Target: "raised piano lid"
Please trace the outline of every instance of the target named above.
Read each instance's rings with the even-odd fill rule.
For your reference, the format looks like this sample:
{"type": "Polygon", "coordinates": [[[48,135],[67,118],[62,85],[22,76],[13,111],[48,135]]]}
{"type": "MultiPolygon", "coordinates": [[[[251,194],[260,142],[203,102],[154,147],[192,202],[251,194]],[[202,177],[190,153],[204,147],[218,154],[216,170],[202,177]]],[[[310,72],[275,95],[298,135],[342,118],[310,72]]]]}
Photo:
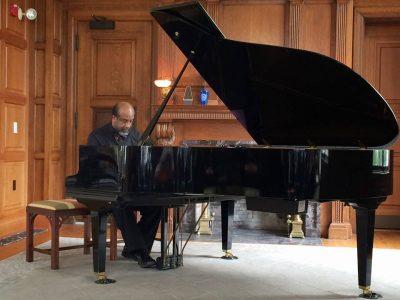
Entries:
{"type": "Polygon", "coordinates": [[[257,143],[261,145],[292,147],[304,147],[377,148],[386,147],[394,143],[397,138],[399,131],[395,115],[383,97],[363,78],[345,65],[329,57],[308,51],[283,47],[242,42],[226,39],[201,5],[197,1],[184,4],[154,8],[151,14],[245,128],[257,143]]]}

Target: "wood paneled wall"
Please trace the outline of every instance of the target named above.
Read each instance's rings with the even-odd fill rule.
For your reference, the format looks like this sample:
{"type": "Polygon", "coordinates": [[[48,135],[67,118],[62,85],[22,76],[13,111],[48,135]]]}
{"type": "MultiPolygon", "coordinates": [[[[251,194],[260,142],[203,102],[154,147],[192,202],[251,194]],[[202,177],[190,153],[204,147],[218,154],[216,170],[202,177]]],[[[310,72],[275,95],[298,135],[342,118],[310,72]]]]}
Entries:
{"type": "Polygon", "coordinates": [[[29,27],[27,22],[21,22],[15,17],[9,15],[10,4],[14,3],[25,9],[29,2],[25,0],[14,0],[12,1],[2,1],[1,6],[0,37],[0,63],[1,67],[0,80],[0,199],[0,236],[7,234],[10,228],[22,227],[24,219],[24,211],[27,200],[28,142],[29,84],[29,27]]]}
{"type": "Polygon", "coordinates": [[[23,230],[25,219],[25,206],[29,202],[46,198],[59,198],[63,197],[65,150],[65,73],[65,57],[62,46],[63,40],[63,15],[62,2],[55,0],[15,0],[11,1],[1,0],[1,12],[0,49],[1,55],[0,130],[0,236],[23,230]],[[38,17],[36,21],[29,21],[25,18],[21,21],[10,15],[9,10],[10,5],[15,3],[25,11],[28,7],[34,7],[38,12],[38,17]]]}

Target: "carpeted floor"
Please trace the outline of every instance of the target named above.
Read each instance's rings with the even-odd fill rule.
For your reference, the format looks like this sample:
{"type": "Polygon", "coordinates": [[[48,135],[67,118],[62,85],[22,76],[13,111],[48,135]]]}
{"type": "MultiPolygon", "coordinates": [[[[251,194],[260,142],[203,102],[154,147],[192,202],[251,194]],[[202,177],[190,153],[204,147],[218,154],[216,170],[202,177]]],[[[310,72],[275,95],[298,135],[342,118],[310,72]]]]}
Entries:
{"type": "MultiPolygon", "coordinates": [[[[107,272],[109,277],[118,280],[115,284],[103,286],[95,285],[90,255],[83,255],[81,249],[62,252],[60,259],[60,269],[56,271],[50,270],[49,257],[35,252],[35,261],[27,264],[23,253],[0,262],[0,300],[24,299],[35,300],[58,299],[62,300],[87,299],[233,299],[356,299],[359,293],[357,281],[356,249],[302,245],[249,244],[241,243],[234,244],[234,254],[239,255],[239,260],[227,261],[219,259],[221,252],[221,243],[209,242],[191,242],[185,251],[184,266],[176,270],[162,271],[141,269],[136,263],[119,257],[115,262],[107,262],[107,272]]],[[[400,250],[374,249],[373,290],[383,294],[384,299],[400,299],[400,278],[397,273],[400,268],[400,250]]],[[[63,244],[70,244],[78,240],[62,238],[63,244]]],[[[156,257],[158,252],[151,254],[156,257]]],[[[154,245],[157,252],[158,245],[154,245]]]]}

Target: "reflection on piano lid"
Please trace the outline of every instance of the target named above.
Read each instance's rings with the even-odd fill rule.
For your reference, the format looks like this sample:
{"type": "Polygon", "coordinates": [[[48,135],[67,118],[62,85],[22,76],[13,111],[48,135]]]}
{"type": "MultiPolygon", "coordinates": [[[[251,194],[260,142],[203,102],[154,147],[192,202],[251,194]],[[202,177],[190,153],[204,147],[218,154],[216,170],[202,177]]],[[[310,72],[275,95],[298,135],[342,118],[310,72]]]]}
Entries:
{"type": "Polygon", "coordinates": [[[258,145],[253,141],[241,140],[183,140],[182,142],[182,146],[185,147],[197,147],[195,146],[202,147],[227,147],[232,148],[249,147],[258,145]]]}
{"type": "Polygon", "coordinates": [[[258,144],[273,146],[330,148],[334,147],[347,148],[375,148],[386,147],[394,143],[398,135],[399,129],[394,113],[381,95],[363,78],[345,65],[329,57],[308,51],[283,47],[242,42],[226,39],[201,5],[197,2],[152,9],[151,14],[244,127],[258,144]]]}

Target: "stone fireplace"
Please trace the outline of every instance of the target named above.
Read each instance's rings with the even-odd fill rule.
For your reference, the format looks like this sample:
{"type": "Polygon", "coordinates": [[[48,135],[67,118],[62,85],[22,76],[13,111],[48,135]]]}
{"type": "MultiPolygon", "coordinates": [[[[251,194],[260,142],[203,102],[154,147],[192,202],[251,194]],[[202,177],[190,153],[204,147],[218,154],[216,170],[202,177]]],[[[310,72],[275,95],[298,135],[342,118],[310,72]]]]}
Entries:
{"type": "MultiPolygon", "coordinates": [[[[248,229],[253,229],[275,231],[279,234],[284,235],[288,232],[287,215],[264,212],[252,211],[246,209],[246,202],[244,198],[235,202],[234,225],[235,228],[248,229]]],[[[302,215],[303,225],[303,230],[306,237],[320,238],[320,207],[318,202],[310,201],[308,205],[307,214],[302,215]]],[[[196,208],[196,204],[191,204],[187,211],[183,224],[183,231],[188,232],[195,229],[196,221],[201,212],[201,206],[196,208]]],[[[221,230],[221,214],[220,203],[214,202],[210,204],[210,213],[214,219],[212,229],[214,234],[220,234],[221,230]]]]}

